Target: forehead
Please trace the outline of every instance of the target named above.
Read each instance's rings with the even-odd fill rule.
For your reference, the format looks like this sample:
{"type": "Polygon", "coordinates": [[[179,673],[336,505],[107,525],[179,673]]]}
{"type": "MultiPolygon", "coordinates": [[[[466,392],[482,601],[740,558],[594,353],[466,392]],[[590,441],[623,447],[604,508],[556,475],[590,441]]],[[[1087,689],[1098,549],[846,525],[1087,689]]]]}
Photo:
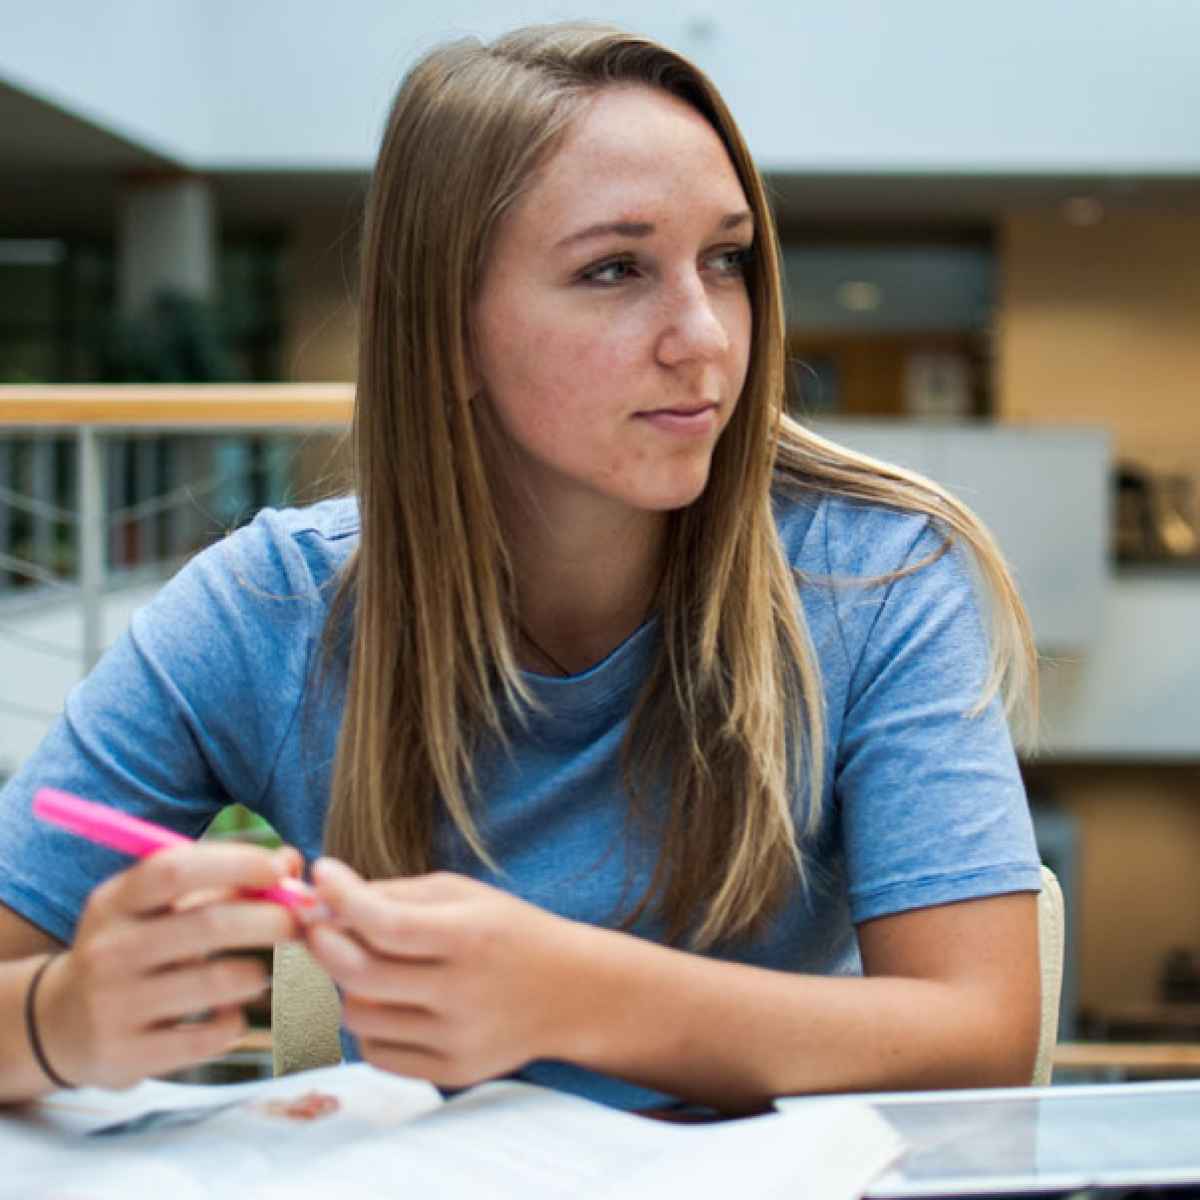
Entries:
{"type": "Polygon", "coordinates": [[[719,136],[704,117],[685,102],[660,89],[639,85],[607,86],[591,98],[569,128],[561,145],[542,168],[520,205],[517,220],[531,228],[583,224],[629,217],[658,222],[692,214],[702,219],[745,209],[749,206],[735,169],[719,136]]]}

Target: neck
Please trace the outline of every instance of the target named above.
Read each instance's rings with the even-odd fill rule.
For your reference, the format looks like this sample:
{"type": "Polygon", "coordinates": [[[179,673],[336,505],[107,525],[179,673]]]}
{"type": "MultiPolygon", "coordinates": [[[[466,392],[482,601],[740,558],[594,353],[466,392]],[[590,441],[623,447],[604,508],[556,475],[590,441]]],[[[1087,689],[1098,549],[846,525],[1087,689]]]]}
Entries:
{"type": "Polygon", "coordinates": [[[613,507],[607,512],[557,514],[552,522],[545,514],[526,513],[509,523],[508,538],[518,585],[519,621],[527,642],[518,651],[524,665],[545,674],[560,669],[576,674],[602,660],[639,628],[650,613],[659,579],[666,515],[613,507]]]}

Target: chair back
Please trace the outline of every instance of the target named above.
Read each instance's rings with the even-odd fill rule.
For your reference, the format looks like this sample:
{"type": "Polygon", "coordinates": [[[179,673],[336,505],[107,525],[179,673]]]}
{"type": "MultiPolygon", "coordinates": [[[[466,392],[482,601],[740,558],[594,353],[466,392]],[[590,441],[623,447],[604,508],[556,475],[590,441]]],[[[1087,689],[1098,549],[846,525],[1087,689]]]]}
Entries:
{"type": "MultiPolygon", "coordinates": [[[[300,943],[283,943],[275,947],[272,1004],[273,1062],[276,1076],[341,1062],[339,998],[329,977],[300,943]]],[[[1038,898],[1038,926],[1041,985],[1041,1016],[1038,1049],[1032,1083],[1038,1085],[1050,1083],[1057,1035],[1063,970],[1065,917],[1063,895],[1057,879],[1049,868],[1042,866],[1042,890],[1038,898]]]]}
{"type": "Polygon", "coordinates": [[[1042,890],[1038,897],[1038,926],[1041,985],[1041,1014],[1038,1047],[1032,1082],[1035,1086],[1051,1083],[1054,1050],[1057,1043],[1065,947],[1065,906],[1063,894],[1057,878],[1050,868],[1042,865],[1042,890]]]}
{"type": "Polygon", "coordinates": [[[339,1063],[342,1058],[340,1039],[340,1002],[332,980],[301,943],[288,942],[275,945],[273,957],[272,1000],[272,1050],[274,1074],[281,1075],[339,1063]]]}

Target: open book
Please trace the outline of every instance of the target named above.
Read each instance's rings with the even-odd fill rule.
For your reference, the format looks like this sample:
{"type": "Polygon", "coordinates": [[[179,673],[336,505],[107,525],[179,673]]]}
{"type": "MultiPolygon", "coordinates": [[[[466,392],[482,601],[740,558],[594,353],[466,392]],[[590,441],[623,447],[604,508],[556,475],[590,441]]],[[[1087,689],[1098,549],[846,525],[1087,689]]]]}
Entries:
{"type": "Polygon", "coordinates": [[[690,1200],[768,1197],[855,1199],[900,1154],[901,1140],[865,1103],[811,1103],[796,1111],[704,1125],[673,1125],[614,1110],[582,1099],[519,1082],[485,1083],[445,1101],[433,1086],[357,1063],[245,1084],[208,1086],[147,1081],[123,1093],[90,1088],[60,1093],[18,1108],[0,1109],[0,1197],[24,1200],[192,1200],[236,1196],[240,1200],[292,1200],[326,1196],[362,1200],[518,1200],[534,1199],[611,1200],[687,1195],[690,1200]]]}

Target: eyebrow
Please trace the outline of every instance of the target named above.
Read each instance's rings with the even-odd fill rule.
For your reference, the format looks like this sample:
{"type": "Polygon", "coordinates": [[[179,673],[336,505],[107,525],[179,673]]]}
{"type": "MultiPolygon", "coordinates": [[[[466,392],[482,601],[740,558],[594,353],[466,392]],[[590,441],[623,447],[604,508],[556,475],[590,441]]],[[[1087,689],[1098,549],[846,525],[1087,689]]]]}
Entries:
{"type": "MultiPolygon", "coordinates": [[[[602,236],[613,235],[634,238],[648,237],[655,232],[656,226],[651,222],[617,221],[593,224],[564,238],[556,244],[556,248],[562,248],[586,240],[602,236]]],[[[753,221],[753,214],[749,209],[725,215],[720,222],[718,227],[721,232],[728,231],[753,221]]]]}

